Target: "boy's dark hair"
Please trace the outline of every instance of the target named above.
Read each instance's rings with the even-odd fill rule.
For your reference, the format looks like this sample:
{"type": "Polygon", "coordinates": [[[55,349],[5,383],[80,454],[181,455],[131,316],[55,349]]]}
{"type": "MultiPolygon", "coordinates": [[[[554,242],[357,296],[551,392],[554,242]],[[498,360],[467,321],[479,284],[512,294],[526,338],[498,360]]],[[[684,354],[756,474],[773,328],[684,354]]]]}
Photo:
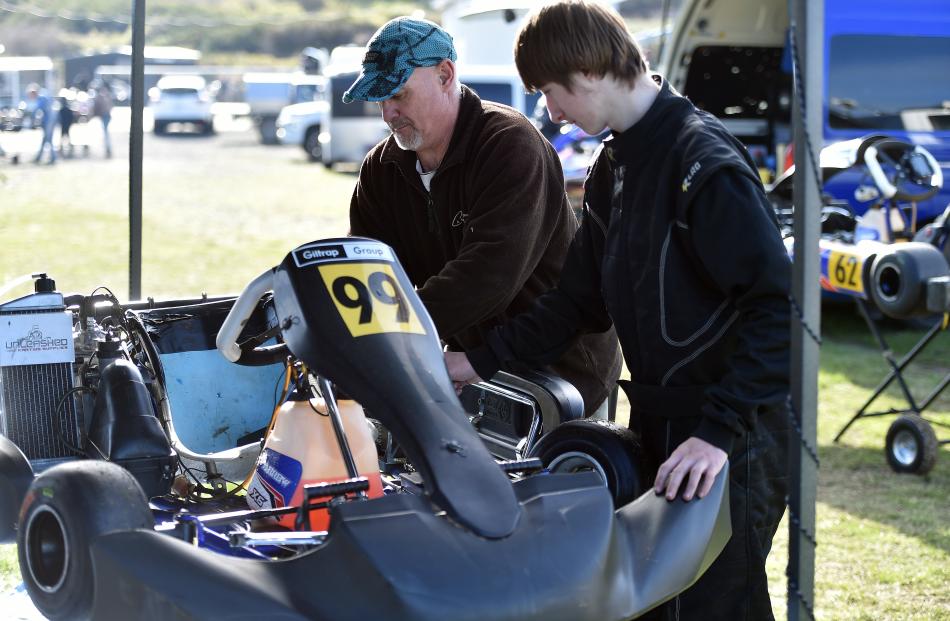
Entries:
{"type": "Polygon", "coordinates": [[[571,91],[570,75],[576,71],[600,77],[608,74],[631,85],[648,68],[640,47],[629,33],[621,17],[613,10],[603,5],[585,0],[565,0],[541,8],[531,15],[521,29],[515,42],[514,53],[515,63],[527,91],[534,92],[547,83],[557,83],[571,91]]]}

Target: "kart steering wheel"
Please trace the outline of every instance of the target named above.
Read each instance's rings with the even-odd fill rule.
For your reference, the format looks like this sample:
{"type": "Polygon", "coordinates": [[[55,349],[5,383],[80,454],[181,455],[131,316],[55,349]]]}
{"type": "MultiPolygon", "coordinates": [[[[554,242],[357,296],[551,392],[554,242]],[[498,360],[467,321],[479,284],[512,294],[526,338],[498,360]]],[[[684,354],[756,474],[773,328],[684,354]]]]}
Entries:
{"type": "Polygon", "coordinates": [[[864,149],[863,160],[875,184],[880,191],[884,199],[893,199],[899,201],[915,202],[925,200],[936,194],[943,186],[943,175],[940,166],[932,155],[923,147],[892,139],[882,139],[867,145],[864,149]],[[892,171],[889,178],[883,167],[882,162],[892,171]]]}
{"type": "Polygon", "coordinates": [[[271,290],[274,272],[272,267],[250,282],[234,302],[216,337],[216,347],[229,361],[246,366],[264,366],[283,361],[289,354],[289,349],[285,343],[267,346],[261,344],[280,333],[280,325],[278,325],[238,343],[238,338],[256,308],[261,297],[271,290]]]}

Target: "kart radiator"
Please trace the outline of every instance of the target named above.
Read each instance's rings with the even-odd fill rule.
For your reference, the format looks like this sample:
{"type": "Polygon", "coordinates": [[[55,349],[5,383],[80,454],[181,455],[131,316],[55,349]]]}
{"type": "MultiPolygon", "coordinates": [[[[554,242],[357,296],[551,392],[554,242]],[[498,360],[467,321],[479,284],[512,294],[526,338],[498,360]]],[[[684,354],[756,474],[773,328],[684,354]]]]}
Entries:
{"type": "Polygon", "coordinates": [[[35,470],[40,470],[77,454],[67,446],[81,446],[81,420],[74,395],[69,395],[57,412],[57,406],[69,390],[74,387],[74,352],[71,314],[66,311],[61,294],[52,292],[52,280],[42,279],[36,282],[39,292],[0,305],[0,432],[14,442],[32,463],[35,470]]]}

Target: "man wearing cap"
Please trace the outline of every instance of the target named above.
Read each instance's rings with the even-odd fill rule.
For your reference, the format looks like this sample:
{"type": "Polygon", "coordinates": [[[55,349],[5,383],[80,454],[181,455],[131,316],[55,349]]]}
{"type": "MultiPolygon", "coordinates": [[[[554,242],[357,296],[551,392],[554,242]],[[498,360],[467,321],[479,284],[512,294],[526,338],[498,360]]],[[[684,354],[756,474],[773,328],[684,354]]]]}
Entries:
{"type": "MultiPolygon", "coordinates": [[[[562,171],[555,151],[523,115],[507,106],[481,100],[475,92],[459,83],[455,64],[456,54],[451,36],[433,22],[401,17],[388,22],[374,34],[367,47],[360,76],[343,97],[343,102],[376,101],[393,134],[374,147],[364,159],[350,206],[351,234],[378,239],[392,246],[426,306],[443,340],[453,349],[468,349],[483,344],[488,330],[530,307],[534,299],[555,285],[577,224],[564,192],[562,171]]],[[[616,336],[609,321],[601,325],[585,327],[593,334],[571,336],[572,346],[549,370],[570,381],[583,395],[586,415],[604,416],[605,402],[619,375],[621,362],[616,336]]]]}

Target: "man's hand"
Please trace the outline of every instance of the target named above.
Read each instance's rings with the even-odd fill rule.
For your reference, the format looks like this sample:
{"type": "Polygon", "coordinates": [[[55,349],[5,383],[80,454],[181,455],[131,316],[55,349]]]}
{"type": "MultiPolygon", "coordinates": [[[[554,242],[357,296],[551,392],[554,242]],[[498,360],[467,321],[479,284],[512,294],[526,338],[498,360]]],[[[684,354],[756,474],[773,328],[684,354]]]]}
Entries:
{"type": "Polygon", "coordinates": [[[467,356],[461,352],[453,352],[447,351],[445,354],[445,360],[449,375],[453,382],[457,394],[460,394],[462,389],[465,385],[477,382],[482,381],[469,362],[467,356]]]}
{"type": "Polygon", "coordinates": [[[675,499],[682,483],[688,477],[682,496],[684,500],[689,501],[696,495],[701,499],[709,493],[716,476],[722,469],[728,457],[724,451],[696,437],[690,437],[676,448],[669,458],[660,466],[654,486],[657,495],[665,493],[667,500],[675,499]]]}

